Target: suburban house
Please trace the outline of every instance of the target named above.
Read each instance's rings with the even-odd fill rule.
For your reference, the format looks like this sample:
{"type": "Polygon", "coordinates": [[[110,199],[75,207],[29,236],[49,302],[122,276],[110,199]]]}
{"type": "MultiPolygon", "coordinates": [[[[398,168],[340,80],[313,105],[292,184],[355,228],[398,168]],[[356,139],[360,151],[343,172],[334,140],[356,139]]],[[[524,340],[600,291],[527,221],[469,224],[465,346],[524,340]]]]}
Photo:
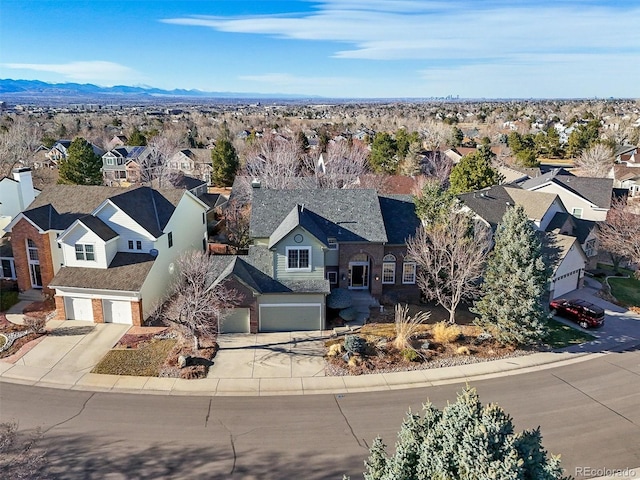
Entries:
{"type": "Polygon", "coordinates": [[[617,156],[616,162],[609,173],[608,177],[613,179],[615,188],[627,189],[630,197],[640,196],[640,152],[638,147],[630,147],[617,156]]]}
{"type": "Polygon", "coordinates": [[[16,216],[6,229],[11,232],[13,253],[16,263],[19,290],[43,289],[43,293],[55,296],[58,319],[75,319],[140,325],[164,296],[171,281],[176,258],[188,249],[206,249],[206,219],[207,205],[186,189],[157,190],[147,187],[123,189],[97,186],[56,185],[45,189],[27,209],[16,216]]]}
{"type": "Polygon", "coordinates": [[[169,169],[172,171],[181,171],[186,175],[194,177],[204,181],[208,184],[211,184],[211,178],[213,171],[211,155],[211,150],[207,149],[201,149],[192,148],[188,149],[183,149],[175,153],[169,160],[169,169]]]}
{"type": "Polygon", "coordinates": [[[515,186],[500,185],[488,188],[480,191],[463,194],[458,196],[465,207],[474,213],[494,231],[502,219],[508,208],[520,204],[540,235],[553,268],[553,273],[549,286],[551,298],[555,298],[582,287],[584,272],[589,260],[583,249],[590,245],[589,253],[594,257],[597,252],[595,241],[595,222],[581,221],[568,214],[558,194],[523,190],[515,186]]]}
{"type": "MultiPolygon", "coordinates": [[[[58,162],[63,159],[67,159],[68,149],[72,142],[71,140],[58,140],[53,146],[45,155],[47,162],[47,166],[52,167],[57,166],[58,162]]],[[[99,147],[91,143],[93,150],[95,154],[101,157],[105,152],[99,147]]]]}
{"type": "Polygon", "coordinates": [[[0,181],[0,278],[7,279],[16,279],[16,270],[10,244],[8,238],[4,237],[4,228],[40,194],[40,190],[34,188],[31,173],[31,168],[14,168],[12,172],[12,177],[4,177],[0,181]]]}
{"type": "Polygon", "coordinates": [[[104,183],[107,186],[128,186],[141,182],[141,169],[150,155],[150,150],[145,146],[122,146],[113,149],[102,155],[102,168],[104,183]]]}
{"type": "Polygon", "coordinates": [[[419,301],[420,293],[416,283],[416,264],[406,256],[406,239],[415,232],[420,223],[415,213],[411,196],[381,196],[369,189],[301,189],[284,190],[262,188],[255,183],[251,195],[250,237],[253,241],[246,256],[216,256],[219,266],[217,282],[227,279],[242,295],[242,302],[225,321],[222,330],[250,332],[269,331],[316,330],[326,328],[326,297],[333,288],[340,287],[378,298],[386,294],[400,301],[419,301]]]}
{"type": "Polygon", "coordinates": [[[519,184],[522,188],[527,190],[558,195],[569,213],[578,218],[595,221],[605,221],[612,199],[613,179],[603,178],[577,177],[562,169],[555,169],[542,175],[525,181],[519,184]]]}

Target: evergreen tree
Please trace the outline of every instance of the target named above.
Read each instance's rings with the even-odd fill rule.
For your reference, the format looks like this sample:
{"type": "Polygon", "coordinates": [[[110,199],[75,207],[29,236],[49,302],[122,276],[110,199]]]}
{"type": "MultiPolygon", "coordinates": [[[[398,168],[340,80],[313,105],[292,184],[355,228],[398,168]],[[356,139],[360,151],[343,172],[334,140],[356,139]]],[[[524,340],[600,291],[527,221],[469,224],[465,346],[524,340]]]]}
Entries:
{"type": "Polygon", "coordinates": [[[231,186],[235,178],[236,172],[239,167],[239,161],[237,153],[232,143],[227,125],[224,123],[222,133],[211,153],[213,171],[212,176],[212,182],[214,186],[231,186]]]}
{"type": "Polygon", "coordinates": [[[71,142],[67,152],[67,158],[59,161],[59,178],[58,183],[66,184],[89,185],[102,185],[103,179],[101,170],[102,166],[102,160],[100,156],[96,155],[91,144],[81,137],[78,137],[71,142]]]}
{"type": "Polygon", "coordinates": [[[422,189],[419,196],[414,199],[415,208],[417,216],[425,223],[441,223],[446,220],[455,203],[456,197],[450,191],[443,188],[437,180],[427,181],[422,189]]]}
{"type": "Polygon", "coordinates": [[[475,389],[467,387],[459,394],[456,402],[448,405],[441,411],[429,402],[423,405],[423,415],[408,413],[399,432],[395,455],[387,456],[381,439],[377,437],[370,450],[370,457],[365,463],[364,480],[430,479],[439,480],[478,480],[482,479],[537,480],[563,480],[559,457],[549,455],[542,445],[542,438],[539,429],[515,433],[512,418],[496,404],[482,405],[475,389]]]}
{"type": "Polygon", "coordinates": [[[370,157],[370,164],[373,171],[377,173],[395,174],[398,167],[399,161],[397,153],[397,146],[396,142],[391,135],[385,132],[380,132],[375,135],[372,145],[370,157]]]}
{"type": "Polygon", "coordinates": [[[127,141],[128,145],[137,146],[147,146],[147,139],[145,135],[136,127],[129,136],[127,141]]]}
{"type": "Polygon", "coordinates": [[[490,165],[495,156],[488,147],[482,146],[478,150],[463,157],[458,164],[453,167],[450,177],[450,187],[451,193],[456,194],[464,193],[482,189],[499,183],[501,179],[499,172],[490,165]]]}
{"type": "Polygon", "coordinates": [[[483,283],[481,287],[482,297],[471,310],[480,317],[475,319],[476,324],[493,333],[499,341],[505,344],[531,344],[540,340],[546,334],[545,321],[548,316],[543,301],[551,271],[543,260],[542,246],[521,205],[507,210],[495,234],[495,247],[487,262],[483,283]]]}

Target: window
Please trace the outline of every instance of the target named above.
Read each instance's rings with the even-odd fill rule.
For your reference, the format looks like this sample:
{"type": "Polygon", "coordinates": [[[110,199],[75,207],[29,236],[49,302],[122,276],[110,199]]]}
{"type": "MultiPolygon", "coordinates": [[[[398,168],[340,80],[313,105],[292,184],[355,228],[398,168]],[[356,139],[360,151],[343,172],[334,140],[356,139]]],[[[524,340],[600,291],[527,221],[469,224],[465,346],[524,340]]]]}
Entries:
{"type": "Polygon", "coordinates": [[[136,249],[138,250],[142,250],[142,242],[139,240],[137,240],[136,243],[136,249]]]}
{"type": "MultiPolygon", "coordinates": [[[[60,250],[62,248],[61,243],[57,242],[57,245],[60,250]]],[[[57,240],[60,236],[60,233],[56,233],[56,238],[57,240]]]]}
{"type": "Polygon", "coordinates": [[[1,260],[1,264],[2,268],[1,270],[2,278],[12,279],[16,279],[13,259],[6,258],[1,260]]]}
{"type": "Polygon", "coordinates": [[[596,243],[596,239],[592,239],[588,241],[587,241],[585,245],[585,253],[587,257],[591,257],[595,255],[597,253],[595,245],[596,243]]]}
{"type": "Polygon", "coordinates": [[[206,215],[203,211],[202,216],[202,223],[205,224],[206,224],[206,215]]]}
{"type": "Polygon", "coordinates": [[[36,245],[34,241],[28,238],[27,242],[28,250],[28,254],[29,260],[36,261],[40,260],[39,259],[38,250],[36,245]]]}
{"type": "Polygon", "coordinates": [[[582,218],[583,213],[583,209],[581,208],[573,208],[572,211],[572,215],[577,218],[582,218]]]}
{"type": "Polygon", "coordinates": [[[107,159],[106,164],[109,165],[114,165],[114,159],[110,157],[108,158],[107,159]]]}
{"type": "Polygon", "coordinates": [[[328,271],[327,274],[327,279],[329,280],[330,284],[337,284],[338,282],[338,272],[334,271],[328,271]]]}
{"type": "Polygon", "coordinates": [[[416,284],[416,265],[414,262],[406,261],[403,263],[402,284],[416,284]]]}
{"type": "Polygon", "coordinates": [[[396,258],[393,254],[389,254],[384,256],[383,260],[382,277],[382,284],[395,284],[396,262],[396,258]]]}
{"type": "Polygon", "coordinates": [[[287,270],[292,270],[311,271],[311,247],[287,247],[286,251],[287,259],[287,270]]]}
{"type": "Polygon", "coordinates": [[[128,243],[128,248],[129,250],[133,250],[134,246],[134,244],[133,240],[129,240],[128,243]]]}
{"type": "Polygon", "coordinates": [[[331,250],[337,250],[338,248],[337,238],[328,238],[328,248],[331,250]]]}
{"type": "Polygon", "coordinates": [[[126,179],[126,171],[115,171],[115,178],[118,179],[126,179]]]}
{"type": "Polygon", "coordinates": [[[169,232],[168,235],[168,248],[171,248],[173,245],[173,239],[172,232],[169,232]]]}
{"type": "Polygon", "coordinates": [[[93,245],[83,244],[75,244],[76,261],[77,260],[95,261],[94,249],[93,245]]]}

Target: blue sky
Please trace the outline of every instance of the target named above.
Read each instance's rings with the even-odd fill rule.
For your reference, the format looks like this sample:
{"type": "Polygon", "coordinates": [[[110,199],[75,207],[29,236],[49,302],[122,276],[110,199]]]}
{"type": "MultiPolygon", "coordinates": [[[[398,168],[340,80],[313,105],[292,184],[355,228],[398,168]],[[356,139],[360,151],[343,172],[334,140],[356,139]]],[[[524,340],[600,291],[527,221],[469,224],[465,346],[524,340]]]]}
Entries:
{"type": "Polygon", "coordinates": [[[465,98],[529,98],[640,97],[640,0],[485,0],[371,0],[281,1],[203,0],[199,1],[141,0],[0,0],[0,78],[35,79],[51,82],[74,82],[104,85],[147,85],[167,89],[182,88],[212,91],[297,94],[344,98],[395,98],[458,95],[465,98]]]}

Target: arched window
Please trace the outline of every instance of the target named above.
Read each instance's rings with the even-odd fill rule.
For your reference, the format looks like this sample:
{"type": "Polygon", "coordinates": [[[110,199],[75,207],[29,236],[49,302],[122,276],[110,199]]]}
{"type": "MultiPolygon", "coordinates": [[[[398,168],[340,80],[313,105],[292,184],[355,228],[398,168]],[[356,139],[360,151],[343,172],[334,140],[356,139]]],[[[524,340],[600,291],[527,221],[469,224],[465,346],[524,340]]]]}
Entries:
{"type": "Polygon", "coordinates": [[[393,254],[388,254],[383,257],[382,278],[382,284],[395,284],[396,266],[396,258],[393,254]]]}

